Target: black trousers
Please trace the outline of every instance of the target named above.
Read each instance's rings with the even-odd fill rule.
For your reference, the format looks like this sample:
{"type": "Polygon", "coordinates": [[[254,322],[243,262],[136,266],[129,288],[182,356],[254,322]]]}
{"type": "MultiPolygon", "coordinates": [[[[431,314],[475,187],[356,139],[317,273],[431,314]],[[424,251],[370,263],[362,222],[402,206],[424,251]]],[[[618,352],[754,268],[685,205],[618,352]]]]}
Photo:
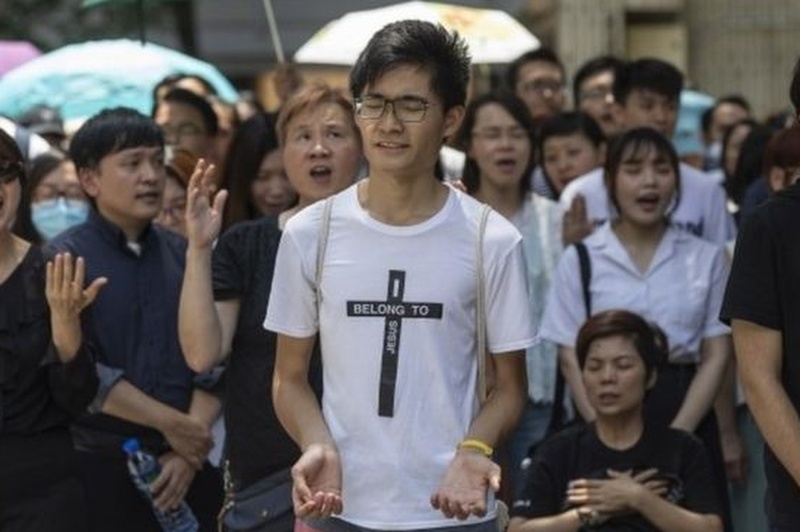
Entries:
{"type": "Polygon", "coordinates": [[[0,502],[0,529],[4,532],[82,532],[86,531],[85,514],[85,505],[83,487],[77,478],[69,478],[51,485],[34,495],[11,501],[7,500],[0,502]]]}
{"type": "MultiPolygon", "coordinates": [[[[82,479],[85,489],[88,511],[88,532],[161,532],[149,502],[138,492],[129,475],[124,455],[117,456],[79,451],[78,456],[82,479]]],[[[207,462],[202,470],[198,471],[186,496],[186,501],[192,509],[199,523],[201,532],[213,532],[217,530],[216,518],[222,504],[223,496],[221,474],[207,462]]]]}

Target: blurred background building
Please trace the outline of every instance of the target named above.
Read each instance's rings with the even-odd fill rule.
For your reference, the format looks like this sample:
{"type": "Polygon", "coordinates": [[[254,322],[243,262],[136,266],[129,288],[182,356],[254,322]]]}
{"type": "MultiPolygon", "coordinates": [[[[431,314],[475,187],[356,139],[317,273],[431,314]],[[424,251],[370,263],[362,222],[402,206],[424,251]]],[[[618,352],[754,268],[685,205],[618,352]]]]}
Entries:
{"type": "MultiPolygon", "coordinates": [[[[611,53],[628,58],[655,56],[674,62],[686,75],[692,87],[716,96],[738,91],[750,100],[758,117],[788,108],[787,88],[792,66],[800,50],[800,6],[796,0],[472,0],[451,3],[506,10],[525,24],[543,43],[557,50],[571,75],[583,61],[597,54],[611,53]]],[[[148,40],[187,51],[217,65],[242,90],[253,90],[268,107],[275,103],[270,81],[276,58],[265,14],[264,1],[271,2],[287,59],[325,23],[350,11],[379,7],[395,3],[390,0],[144,0],[148,40]]],[[[117,0],[102,8],[80,9],[81,0],[0,0],[0,39],[20,39],[32,41],[44,50],[89,38],[137,37],[134,0],[117,0]]],[[[321,76],[335,83],[345,83],[347,69],[320,65],[302,65],[305,76],[321,76]]],[[[497,83],[502,66],[479,69],[476,78],[483,84],[497,83]]]]}

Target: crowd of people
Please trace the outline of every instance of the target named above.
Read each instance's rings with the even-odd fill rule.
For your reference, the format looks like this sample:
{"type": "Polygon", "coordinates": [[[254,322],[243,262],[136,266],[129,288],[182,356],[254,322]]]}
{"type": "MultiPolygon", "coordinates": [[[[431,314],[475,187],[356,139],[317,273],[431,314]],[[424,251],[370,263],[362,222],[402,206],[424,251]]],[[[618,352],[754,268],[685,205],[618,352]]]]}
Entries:
{"type": "MultiPolygon", "coordinates": [[[[151,116],[126,108],[104,109],[67,136],[55,110],[43,107],[0,121],[0,531],[159,531],[155,511],[168,513],[186,501],[203,530],[363,532],[434,529],[443,532],[622,530],[781,532],[800,527],[800,388],[797,384],[798,266],[796,219],[800,166],[800,129],[792,119],[756,121],[744,96],[721,96],[698,123],[706,146],[700,157],[679,154],[672,142],[685,79],[678,69],[662,59],[591,58],[575,72],[570,110],[565,67],[550,48],[532,50],[508,65],[505,86],[467,98],[471,66],[467,45],[458,35],[430,23],[400,20],[375,33],[349,74],[349,94],[317,80],[296,80],[285,90],[277,114],[224,102],[205,79],[188,73],[170,76],[154,87],[151,116]],[[146,499],[131,480],[122,443],[133,436],[162,466],[146,499]],[[248,515],[243,501],[255,499],[257,511],[248,515]]],[[[800,61],[789,94],[800,110],[800,61]]]]}

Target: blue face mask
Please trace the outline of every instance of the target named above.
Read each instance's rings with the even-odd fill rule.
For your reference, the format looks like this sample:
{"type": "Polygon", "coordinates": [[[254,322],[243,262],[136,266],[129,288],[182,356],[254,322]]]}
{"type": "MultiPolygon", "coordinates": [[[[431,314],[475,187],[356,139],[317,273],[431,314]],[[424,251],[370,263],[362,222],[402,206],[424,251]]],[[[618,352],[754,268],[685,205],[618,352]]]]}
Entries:
{"type": "Polygon", "coordinates": [[[69,228],[85,221],[88,215],[89,205],[87,201],[60,198],[38,202],[31,205],[31,211],[32,221],[36,229],[46,242],[69,228]]]}

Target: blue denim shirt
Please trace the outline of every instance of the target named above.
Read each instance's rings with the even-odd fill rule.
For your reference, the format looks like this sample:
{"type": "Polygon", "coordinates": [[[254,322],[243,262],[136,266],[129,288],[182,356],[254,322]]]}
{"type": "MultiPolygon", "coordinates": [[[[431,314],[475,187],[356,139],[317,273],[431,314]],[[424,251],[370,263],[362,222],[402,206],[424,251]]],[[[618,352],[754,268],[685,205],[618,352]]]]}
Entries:
{"type": "Polygon", "coordinates": [[[86,222],[67,231],[50,242],[47,247],[49,255],[65,251],[84,258],[86,263],[86,286],[99,277],[107,277],[109,283],[101,289],[95,302],[83,312],[81,320],[85,340],[93,344],[100,385],[97,396],[88,413],[80,418],[73,429],[78,447],[86,449],[117,447],[122,438],[133,436],[145,437],[152,446],[164,446],[163,438],[155,431],[98,413],[111,388],[123,378],[151,397],[184,412],[189,408],[193,386],[194,374],[185,363],[177,333],[178,306],[185,260],[186,243],[183,238],[154,225],[148,226],[133,247],[128,243],[122,230],[100,216],[93,208],[86,222]]]}

